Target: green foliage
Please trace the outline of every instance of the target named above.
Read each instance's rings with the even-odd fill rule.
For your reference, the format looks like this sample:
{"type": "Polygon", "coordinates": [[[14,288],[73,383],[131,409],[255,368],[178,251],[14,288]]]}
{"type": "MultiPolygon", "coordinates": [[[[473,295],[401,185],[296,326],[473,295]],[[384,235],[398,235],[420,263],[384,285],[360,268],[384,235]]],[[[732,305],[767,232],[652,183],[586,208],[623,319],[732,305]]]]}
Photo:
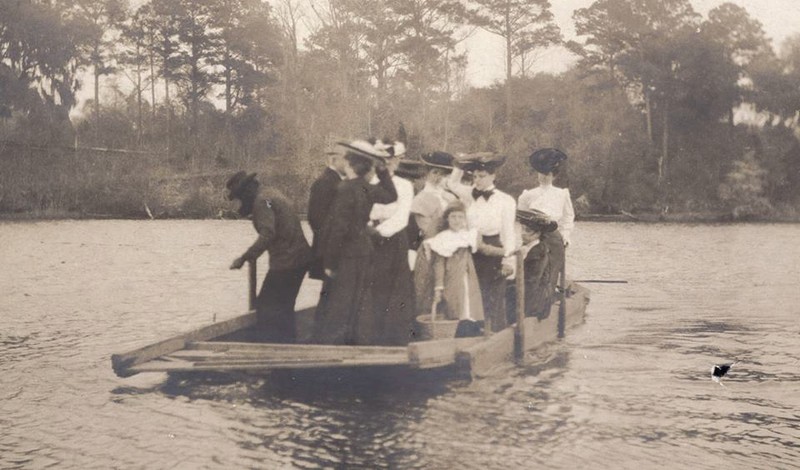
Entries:
{"type": "Polygon", "coordinates": [[[765,218],[773,209],[768,199],[764,196],[765,188],[766,172],[755,158],[755,151],[750,151],[741,159],[734,162],[732,170],[726,175],[725,182],[720,185],[719,190],[721,200],[729,207],[732,216],[735,220],[765,218]]]}
{"type": "Polygon", "coordinates": [[[77,46],[82,40],[79,26],[64,15],[60,10],[46,2],[23,1],[5,2],[0,2],[0,109],[6,117],[15,111],[26,112],[32,109],[42,109],[42,103],[62,106],[68,108],[74,104],[75,77],[74,59],[79,56],[77,46]]]}
{"type": "Polygon", "coordinates": [[[149,209],[155,216],[216,216],[230,211],[221,189],[226,175],[240,168],[258,172],[264,182],[279,188],[303,206],[310,184],[324,166],[322,154],[327,144],[338,138],[403,135],[411,159],[431,149],[458,152],[494,150],[510,157],[498,176],[498,185],[514,195],[536,184],[526,160],[535,148],[557,146],[569,155],[568,166],[555,183],[569,186],[579,212],[728,211],[738,217],[765,216],[773,206],[790,215],[800,200],[800,144],[792,132],[800,106],[800,40],[791,37],[775,55],[760,25],[741,8],[727,3],[711,10],[705,20],[695,13],[689,0],[599,0],[575,12],[578,39],[567,46],[581,57],[578,66],[560,76],[528,74],[530,51],[561,41],[547,1],[349,0],[263,2],[259,0],[149,0],[132,2],[138,9],[130,12],[122,0],[22,1],[0,3],[0,211],[64,211],[144,217],[149,209]],[[466,57],[457,49],[468,24],[480,26],[507,39],[507,81],[484,88],[470,88],[465,81],[466,57]],[[73,123],[68,116],[74,106],[75,74],[81,66],[113,84],[84,104],[73,123]],[[746,102],[773,119],[758,129],[733,124],[733,110],[746,102]],[[312,29],[302,46],[297,26],[302,24],[312,29]],[[86,150],[91,148],[136,149],[139,153],[86,150]]]}
{"type": "Polygon", "coordinates": [[[545,75],[515,81],[514,119],[508,132],[494,125],[503,105],[502,89],[476,90],[464,97],[462,107],[456,111],[461,117],[461,126],[456,130],[454,139],[458,148],[466,151],[477,148],[501,151],[511,156],[499,173],[499,184],[515,195],[535,185],[536,180],[528,165],[527,157],[533,150],[543,147],[558,147],[569,155],[567,169],[555,182],[559,185],[569,185],[574,198],[583,198],[588,212],[615,212],[650,206],[653,190],[644,157],[646,146],[640,114],[630,105],[623,92],[598,76],[582,76],[577,70],[557,77],[545,75]]]}

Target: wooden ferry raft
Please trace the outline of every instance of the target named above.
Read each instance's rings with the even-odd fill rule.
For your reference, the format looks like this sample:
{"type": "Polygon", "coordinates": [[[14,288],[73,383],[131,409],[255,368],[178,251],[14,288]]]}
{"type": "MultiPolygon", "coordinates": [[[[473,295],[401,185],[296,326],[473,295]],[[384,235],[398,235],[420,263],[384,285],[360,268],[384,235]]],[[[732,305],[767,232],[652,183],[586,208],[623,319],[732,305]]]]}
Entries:
{"type": "MultiPolygon", "coordinates": [[[[474,377],[484,375],[495,366],[512,361],[516,356],[556,339],[567,329],[583,321],[590,291],[578,284],[571,282],[560,300],[553,305],[549,316],[542,320],[535,318],[522,318],[520,310],[517,323],[499,332],[484,337],[458,338],[413,342],[406,346],[348,346],[309,344],[278,344],[241,340],[256,323],[256,316],[254,312],[203,327],[133,351],[112,355],[112,366],[118,376],[125,377],[144,372],[267,371],[276,369],[386,367],[397,367],[411,369],[424,369],[454,367],[457,371],[474,377]]],[[[298,325],[309,324],[314,314],[314,308],[298,311],[298,325]]],[[[251,307],[254,299],[255,267],[251,265],[251,307]]]]}

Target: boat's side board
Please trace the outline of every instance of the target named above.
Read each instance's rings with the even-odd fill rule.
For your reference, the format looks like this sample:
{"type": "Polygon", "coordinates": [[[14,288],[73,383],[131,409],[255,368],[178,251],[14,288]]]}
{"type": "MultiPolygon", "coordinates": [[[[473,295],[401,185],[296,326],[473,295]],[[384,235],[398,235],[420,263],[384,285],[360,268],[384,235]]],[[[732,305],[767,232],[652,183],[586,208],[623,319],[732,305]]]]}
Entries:
{"type": "MultiPolygon", "coordinates": [[[[513,360],[516,351],[515,347],[516,337],[514,325],[458,352],[456,361],[456,365],[459,370],[474,377],[484,376],[499,365],[513,360]]],[[[530,350],[557,339],[559,334],[559,319],[560,301],[552,306],[549,316],[542,320],[531,317],[525,319],[523,336],[524,342],[521,349],[530,350]]],[[[577,284],[570,284],[570,295],[566,300],[565,316],[564,320],[565,328],[569,328],[579,324],[583,321],[587,304],[589,300],[589,290],[577,284]]]]}
{"type": "Polygon", "coordinates": [[[463,351],[483,341],[484,337],[470,337],[466,338],[452,338],[436,340],[413,342],[408,345],[408,357],[410,365],[417,368],[426,369],[440,367],[450,365],[454,363],[458,354],[463,351]]]}
{"type": "MultiPolygon", "coordinates": [[[[539,347],[548,342],[554,341],[558,338],[559,332],[559,317],[560,303],[556,303],[552,308],[549,316],[541,320],[533,317],[526,318],[524,321],[524,350],[528,351],[539,347]]],[[[564,325],[565,330],[571,328],[583,322],[585,314],[586,306],[589,300],[589,291],[581,286],[573,284],[571,286],[572,294],[567,300],[565,312],[564,325]]]]}
{"type": "Polygon", "coordinates": [[[515,334],[514,329],[509,327],[488,337],[464,350],[459,352],[456,359],[456,367],[463,372],[469,374],[474,377],[478,377],[484,375],[492,368],[502,363],[510,362],[514,359],[515,343],[515,334]]]}
{"type": "Polygon", "coordinates": [[[207,341],[256,324],[256,313],[249,313],[197,329],[126,353],[112,355],[112,368],[119,377],[126,377],[139,372],[130,368],[131,367],[182,349],[190,342],[201,341],[207,341]]]}
{"type": "Polygon", "coordinates": [[[578,325],[584,322],[586,309],[590,301],[591,293],[589,289],[581,285],[573,283],[569,286],[573,293],[569,299],[575,303],[573,312],[568,311],[565,327],[567,329],[578,325]]]}

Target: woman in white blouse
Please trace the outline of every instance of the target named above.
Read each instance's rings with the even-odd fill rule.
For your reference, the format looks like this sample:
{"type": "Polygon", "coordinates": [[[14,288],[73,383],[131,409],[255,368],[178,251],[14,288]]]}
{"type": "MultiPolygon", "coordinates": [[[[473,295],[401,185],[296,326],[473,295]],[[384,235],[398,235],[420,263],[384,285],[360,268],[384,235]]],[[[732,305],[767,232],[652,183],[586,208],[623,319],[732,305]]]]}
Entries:
{"type": "Polygon", "coordinates": [[[544,212],[552,220],[558,222],[558,230],[549,233],[541,238],[541,242],[546,243],[550,249],[552,263],[550,271],[551,275],[550,282],[554,291],[558,283],[558,279],[564,269],[565,259],[565,247],[569,245],[571,234],[574,228],[574,211],[568,188],[560,188],[553,186],[554,176],[558,174],[567,156],[559,150],[552,148],[538,149],[530,155],[529,160],[530,165],[537,175],[539,185],[532,189],[523,191],[518,200],[518,208],[525,210],[538,210],[544,212]]]}

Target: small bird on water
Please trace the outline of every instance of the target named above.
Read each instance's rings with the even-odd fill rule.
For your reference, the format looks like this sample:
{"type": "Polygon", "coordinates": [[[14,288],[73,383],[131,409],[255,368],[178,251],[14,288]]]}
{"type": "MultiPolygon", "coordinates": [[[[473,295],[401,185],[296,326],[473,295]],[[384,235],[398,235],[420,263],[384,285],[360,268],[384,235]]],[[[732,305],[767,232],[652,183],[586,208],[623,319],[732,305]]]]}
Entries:
{"type": "Polygon", "coordinates": [[[726,375],[733,365],[739,362],[737,361],[735,362],[726,364],[716,365],[712,366],[712,380],[716,382],[721,384],[720,380],[726,375]]]}

